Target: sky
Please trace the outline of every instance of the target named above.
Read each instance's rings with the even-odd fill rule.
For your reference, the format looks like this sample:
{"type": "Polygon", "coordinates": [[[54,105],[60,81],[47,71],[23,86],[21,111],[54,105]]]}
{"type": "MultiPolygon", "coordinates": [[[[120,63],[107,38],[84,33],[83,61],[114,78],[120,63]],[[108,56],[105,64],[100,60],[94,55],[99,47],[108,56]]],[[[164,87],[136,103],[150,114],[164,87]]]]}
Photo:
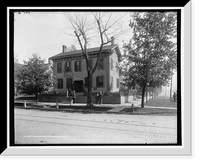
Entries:
{"type": "MultiPolygon", "coordinates": [[[[16,12],[14,16],[15,21],[14,22],[14,56],[17,58],[19,63],[23,64],[24,59],[26,62],[32,55],[36,53],[43,59],[48,63],[48,58],[62,52],[62,45],[69,47],[73,44],[75,45],[77,49],[80,49],[77,38],[71,35],[73,32],[69,27],[69,21],[67,21],[66,17],[63,12],[40,12],[20,13],[16,12]]],[[[124,28],[128,29],[124,34],[119,36],[115,41],[119,46],[121,48],[124,42],[128,42],[131,37],[132,30],[129,26],[130,17],[130,13],[127,13],[121,20],[124,28]]],[[[90,47],[95,47],[99,46],[95,40],[91,40],[89,46],[90,47]]],[[[114,12],[114,17],[119,17],[121,13],[114,12]]]]}

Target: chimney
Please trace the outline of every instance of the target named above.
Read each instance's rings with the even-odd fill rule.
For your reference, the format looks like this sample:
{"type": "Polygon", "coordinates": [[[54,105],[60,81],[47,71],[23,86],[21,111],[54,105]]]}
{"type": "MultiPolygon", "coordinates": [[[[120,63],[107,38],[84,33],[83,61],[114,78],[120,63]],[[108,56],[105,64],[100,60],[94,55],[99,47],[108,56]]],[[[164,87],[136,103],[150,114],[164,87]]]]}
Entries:
{"type": "Polygon", "coordinates": [[[67,52],[67,46],[63,45],[62,46],[62,50],[63,54],[65,52],[67,52]]]}
{"type": "Polygon", "coordinates": [[[111,38],[111,45],[115,45],[115,39],[113,35],[111,38]]]}

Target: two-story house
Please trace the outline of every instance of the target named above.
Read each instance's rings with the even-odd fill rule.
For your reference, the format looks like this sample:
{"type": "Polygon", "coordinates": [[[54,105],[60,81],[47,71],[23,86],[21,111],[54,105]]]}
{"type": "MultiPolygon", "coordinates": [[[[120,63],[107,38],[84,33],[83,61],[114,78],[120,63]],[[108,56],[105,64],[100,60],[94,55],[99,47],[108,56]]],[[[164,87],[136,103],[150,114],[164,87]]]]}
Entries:
{"type": "MultiPolygon", "coordinates": [[[[81,50],[77,50],[68,52],[67,48],[64,44],[62,47],[62,52],[56,55],[49,58],[53,63],[53,73],[57,80],[56,88],[58,92],[66,92],[67,88],[73,85],[74,90],[78,93],[83,93],[84,87],[87,88],[87,75],[86,62],[81,50]]],[[[102,50],[102,56],[98,66],[92,77],[92,92],[97,92],[101,91],[108,92],[106,91],[115,92],[119,92],[120,85],[119,78],[119,67],[118,67],[120,52],[118,45],[114,44],[112,41],[112,45],[104,46],[102,50]]],[[[97,55],[99,50],[99,46],[94,48],[89,48],[88,51],[89,56],[89,60],[91,67],[94,67],[97,59],[97,55]]]]}

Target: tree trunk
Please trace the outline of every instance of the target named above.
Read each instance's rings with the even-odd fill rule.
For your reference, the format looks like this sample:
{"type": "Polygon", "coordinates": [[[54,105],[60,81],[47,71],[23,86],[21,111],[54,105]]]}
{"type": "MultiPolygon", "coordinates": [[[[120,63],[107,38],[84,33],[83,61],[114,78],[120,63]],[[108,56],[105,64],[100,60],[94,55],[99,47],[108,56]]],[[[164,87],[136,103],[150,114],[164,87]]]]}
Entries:
{"type": "Polygon", "coordinates": [[[146,91],[146,103],[148,100],[148,91],[146,91]]]}
{"type": "Polygon", "coordinates": [[[143,86],[142,89],[142,97],[141,104],[141,108],[144,108],[144,104],[145,94],[145,86],[143,86]]]}
{"type": "Polygon", "coordinates": [[[88,86],[87,99],[87,106],[91,107],[92,105],[93,107],[92,100],[92,87],[91,82],[92,76],[90,72],[88,72],[88,79],[87,77],[88,82],[87,80],[88,85],[87,88],[88,86]]]}

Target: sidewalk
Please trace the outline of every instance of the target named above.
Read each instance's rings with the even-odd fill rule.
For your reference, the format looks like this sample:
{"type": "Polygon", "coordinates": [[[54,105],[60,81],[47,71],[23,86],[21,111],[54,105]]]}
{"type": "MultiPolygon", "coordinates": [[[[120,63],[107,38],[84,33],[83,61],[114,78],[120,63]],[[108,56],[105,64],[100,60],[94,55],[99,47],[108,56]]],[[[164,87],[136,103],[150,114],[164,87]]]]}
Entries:
{"type": "Polygon", "coordinates": [[[145,107],[152,108],[164,108],[173,109],[177,109],[177,103],[172,101],[170,101],[169,97],[162,96],[158,96],[154,98],[149,100],[150,101],[145,102],[144,105],[145,107]]]}

